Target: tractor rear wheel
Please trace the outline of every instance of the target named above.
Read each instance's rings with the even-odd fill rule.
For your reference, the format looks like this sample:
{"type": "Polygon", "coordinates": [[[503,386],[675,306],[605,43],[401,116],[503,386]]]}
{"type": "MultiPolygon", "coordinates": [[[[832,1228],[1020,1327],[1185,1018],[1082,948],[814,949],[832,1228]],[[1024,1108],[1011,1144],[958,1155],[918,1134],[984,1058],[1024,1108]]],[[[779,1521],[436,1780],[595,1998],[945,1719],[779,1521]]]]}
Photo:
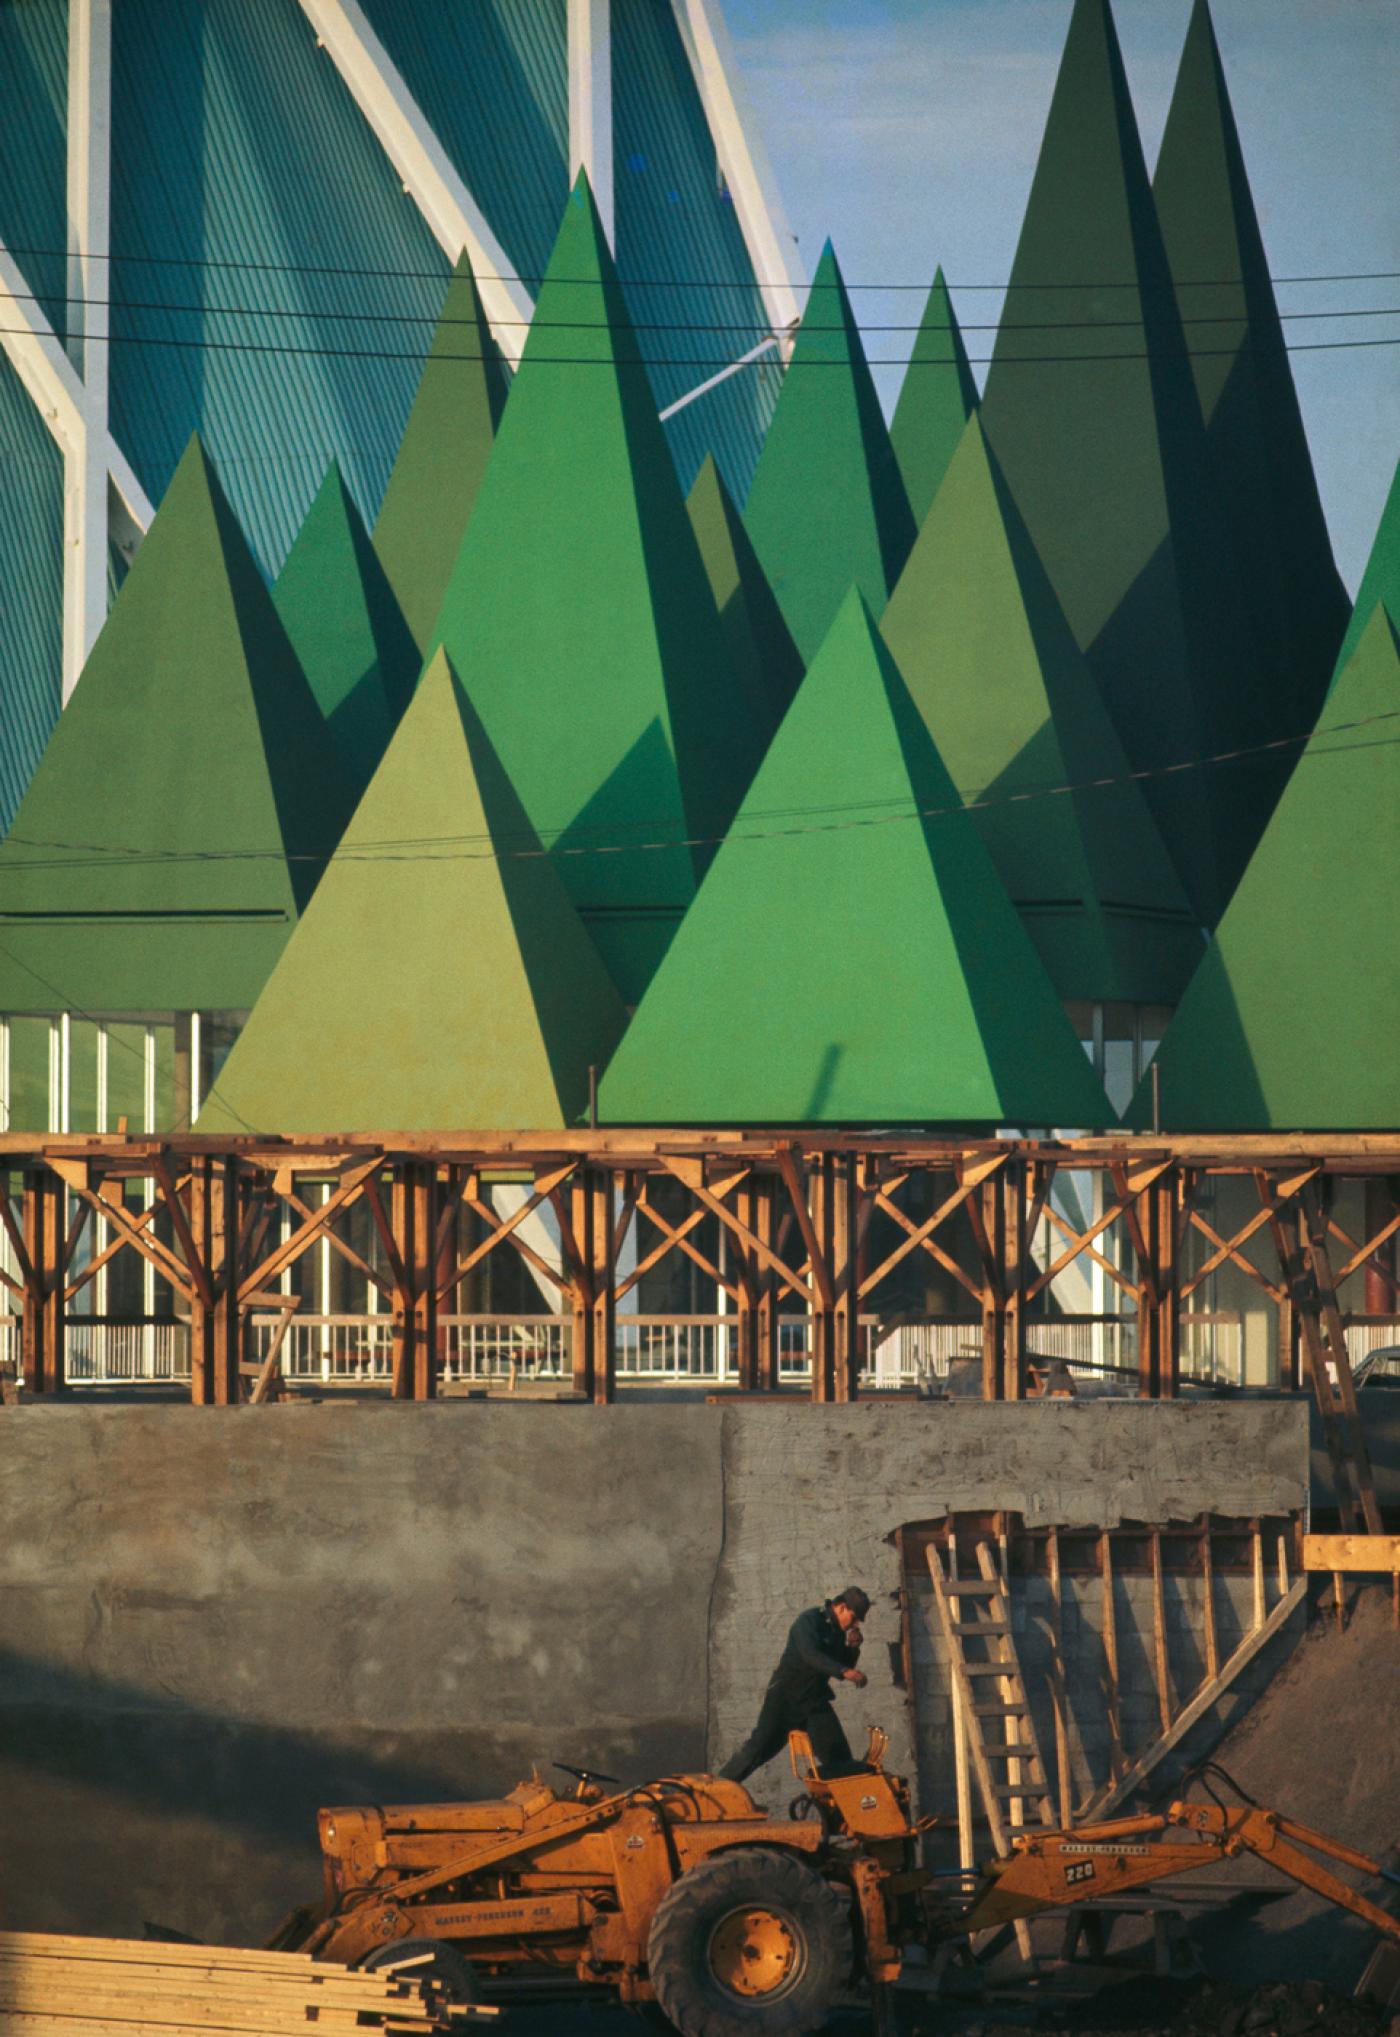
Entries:
{"type": "Polygon", "coordinates": [[[777,1849],[754,1847],[711,1856],[682,1875],[656,1907],[648,1939],[648,1967],[657,2002],[683,2037],[803,2037],[824,2025],[853,1966],[853,1945],[849,1909],[838,1893],[803,1860],[777,1849]]]}
{"type": "Polygon", "coordinates": [[[377,1947],[358,1962],[362,1970],[382,1970],[400,1967],[403,1979],[436,1982],[455,2003],[478,2004],[482,1998],[476,1976],[466,1957],[448,1941],[408,1937],[377,1947]]]}

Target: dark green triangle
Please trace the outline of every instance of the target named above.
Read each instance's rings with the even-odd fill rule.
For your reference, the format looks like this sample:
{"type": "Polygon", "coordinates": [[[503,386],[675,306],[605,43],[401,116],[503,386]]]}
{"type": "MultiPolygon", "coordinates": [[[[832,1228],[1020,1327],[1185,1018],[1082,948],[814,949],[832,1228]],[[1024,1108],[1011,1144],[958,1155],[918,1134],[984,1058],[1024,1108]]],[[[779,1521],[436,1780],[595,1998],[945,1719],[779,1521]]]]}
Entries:
{"type": "Polygon", "coordinates": [[[916,527],[922,525],[958,445],[967,420],[978,407],[978,393],[941,266],[936,271],[893,416],[890,435],[916,527]]]}
{"type": "Polygon", "coordinates": [[[788,707],[802,677],[803,665],[742,521],[713,456],[706,455],[686,504],[715,600],[734,672],[771,727],[775,727],[788,707]]]}
{"type": "Polygon", "coordinates": [[[371,778],[418,676],[418,654],[357,508],[346,489],[337,463],[333,461],[289,552],[273,590],[274,603],[320,708],[340,748],[357,794],[371,778]]]}
{"type": "Polygon", "coordinates": [[[625,1015],[595,950],[527,820],[484,732],[440,652],[427,671],[340,846],[198,1120],[200,1129],[323,1132],[363,1129],[556,1128],[578,1122],[587,1108],[590,1064],[602,1067],[621,1033],[625,1015]],[[368,955],[373,957],[372,993],[355,995],[368,955]]]}
{"type": "Polygon", "coordinates": [[[1204,430],[1108,0],[1076,0],[982,404],[983,421],[1029,531],[1135,768],[1152,771],[1147,796],[1200,917],[1212,922],[1263,821],[1256,806],[1272,795],[1272,780],[1253,802],[1243,796],[1239,773],[1225,790],[1208,768],[1164,771],[1240,745],[1257,725],[1258,650],[1245,636],[1228,532],[1214,503],[1204,430]]]}
{"type": "MultiPolygon", "coordinates": [[[[1400,709],[1400,649],[1385,605],[1379,605],[1334,690],[1156,1056],[1163,1128],[1206,1131],[1391,1130],[1400,1122],[1400,1057],[1394,1052],[1400,1008],[1400,947],[1390,931],[1400,883],[1400,753],[1393,734],[1400,709]]],[[[1151,1085],[1143,1082],[1126,1120],[1141,1129],[1152,1123],[1151,1085]]]]}
{"type": "Polygon", "coordinates": [[[600,1114],[609,1122],[1095,1124],[1109,1114],[1105,1097],[860,596],[853,589],[813,664],[600,1089],[600,1114]]]}
{"type": "Polygon", "coordinates": [[[709,857],[705,844],[723,835],[756,763],[763,739],[737,676],[731,673],[714,602],[613,264],[584,177],[568,203],[493,455],[446,594],[434,640],[446,647],[537,832],[556,855],[561,873],[627,1003],[638,999],[709,857]]]}
{"type": "Polygon", "coordinates": [[[839,267],[829,242],[823,252],[746,504],[745,524],[802,658],[812,658],[851,585],[857,586],[877,616],[914,543],[914,522],[839,267]]]}
{"type": "Polygon", "coordinates": [[[338,839],[351,801],[342,766],[265,586],[197,438],[183,456],[0,852],[0,1010],[244,1009],[251,1006],[338,839]]]}
{"type": "Polygon", "coordinates": [[[1400,463],[1396,471],[1358,591],[1354,608],[1338,657],[1338,673],[1350,658],[1376,607],[1383,602],[1393,618],[1400,617],[1400,463]]]}
{"type": "Polygon", "coordinates": [[[974,806],[973,820],[1062,998],[1174,1004],[1201,956],[1200,933],[1126,757],[974,414],[883,618],[882,633],[957,788],[974,806]]]}
{"type": "Polygon", "coordinates": [[[1301,734],[1311,727],[1331,677],[1346,622],[1347,598],[1333,560],[1265,253],[1207,0],[1195,1],[1152,186],[1220,489],[1269,679],[1261,703],[1267,715],[1254,739],[1301,734]]]}
{"type": "Polygon", "coordinates": [[[506,376],[481,303],[468,255],[463,251],[456,264],[374,529],[374,544],[419,650],[427,647],[487,463],[506,398],[506,376]]]}

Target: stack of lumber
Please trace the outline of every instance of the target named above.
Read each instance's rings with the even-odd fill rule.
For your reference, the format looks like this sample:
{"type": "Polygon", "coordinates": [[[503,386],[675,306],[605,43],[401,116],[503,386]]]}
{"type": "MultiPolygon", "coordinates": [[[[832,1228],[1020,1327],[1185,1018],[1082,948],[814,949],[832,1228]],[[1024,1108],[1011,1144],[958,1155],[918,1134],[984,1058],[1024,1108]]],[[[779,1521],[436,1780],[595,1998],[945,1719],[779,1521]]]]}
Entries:
{"type": "Polygon", "coordinates": [[[463,2028],[498,2012],[448,2003],[433,1982],[414,1979],[411,1964],[396,1972],[362,1972],[295,1953],[23,1932],[0,1932],[0,2029],[9,2037],[222,2037],[309,2037],[341,2037],[341,2033],[375,2031],[398,2037],[422,2037],[463,2028]]]}

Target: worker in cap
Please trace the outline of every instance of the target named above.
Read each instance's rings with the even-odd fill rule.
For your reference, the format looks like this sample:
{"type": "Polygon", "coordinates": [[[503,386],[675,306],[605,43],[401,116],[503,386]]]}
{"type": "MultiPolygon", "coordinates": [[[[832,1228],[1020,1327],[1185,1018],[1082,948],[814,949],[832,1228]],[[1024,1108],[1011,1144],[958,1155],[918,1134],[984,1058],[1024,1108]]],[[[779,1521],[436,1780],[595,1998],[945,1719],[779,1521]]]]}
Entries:
{"type": "Polygon", "coordinates": [[[771,1677],[754,1731],[720,1772],[724,1778],[740,1783],[782,1750],[791,1731],[802,1730],[808,1733],[820,1771],[825,1775],[848,1773],[855,1767],[848,1740],[833,1707],[831,1685],[836,1679],[862,1688],[868,1680],[857,1665],[862,1638],[860,1624],[872,1603],[863,1589],[855,1585],[800,1614],[791,1626],[784,1651],[771,1677]]]}

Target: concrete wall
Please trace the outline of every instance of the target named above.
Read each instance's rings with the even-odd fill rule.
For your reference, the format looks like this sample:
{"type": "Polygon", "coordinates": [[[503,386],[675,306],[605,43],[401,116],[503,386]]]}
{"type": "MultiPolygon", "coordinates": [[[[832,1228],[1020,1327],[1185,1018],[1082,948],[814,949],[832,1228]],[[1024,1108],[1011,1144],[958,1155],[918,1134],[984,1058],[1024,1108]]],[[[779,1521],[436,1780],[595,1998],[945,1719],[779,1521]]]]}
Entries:
{"type": "MultiPolygon", "coordinates": [[[[750,1727],[787,1624],[797,1610],[850,1581],[863,1582],[876,1602],[866,1626],[870,1689],[840,1699],[855,1736],[869,1720],[891,1729],[897,1761],[914,1765],[905,1695],[898,1688],[897,1528],[953,1508],[1005,1507],[1071,1525],[1297,1509],[1306,1495],[1307,1418],[1298,1404],[922,1405],[577,1408],[460,1403],[424,1407],[295,1405],[232,1411],[21,1406],[0,1411],[0,1804],[0,1908],[11,1926],[130,1932],[148,1918],[205,1936],[251,1941],[318,1886],[313,1817],[319,1804],[493,1793],[556,1756],[632,1779],[723,1758],[750,1727]]],[[[777,1764],[756,1786],[773,1803],[792,1793],[777,1764]]]]}

